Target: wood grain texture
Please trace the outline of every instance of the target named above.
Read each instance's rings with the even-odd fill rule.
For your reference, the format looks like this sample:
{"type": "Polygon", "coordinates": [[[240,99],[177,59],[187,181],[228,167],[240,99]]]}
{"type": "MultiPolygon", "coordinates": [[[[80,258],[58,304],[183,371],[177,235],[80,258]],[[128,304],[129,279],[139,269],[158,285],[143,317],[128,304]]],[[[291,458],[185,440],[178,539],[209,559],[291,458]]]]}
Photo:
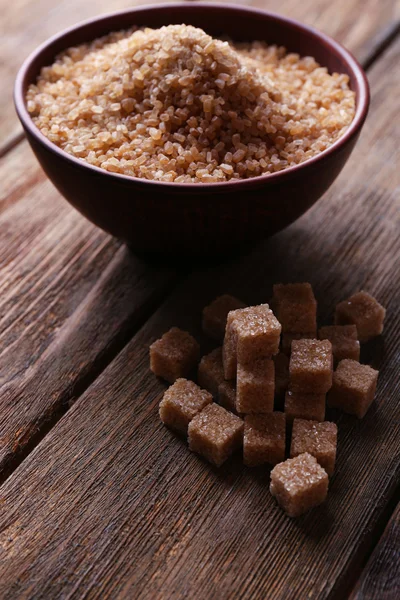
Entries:
{"type": "MultiPolygon", "coordinates": [[[[111,330],[103,329],[104,337],[97,337],[92,357],[80,366],[79,335],[68,356],[63,353],[64,376],[56,371],[53,380],[43,379],[50,387],[38,386],[43,378],[43,369],[53,361],[58,366],[59,339],[64,339],[64,327],[69,328],[73,315],[85,304],[87,294],[91,293],[101,273],[107,268],[119,248],[119,244],[94,228],[68,206],[54,190],[32,156],[26,142],[16,146],[0,159],[0,229],[1,239],[0,270],[0,375],[2,417],[0,421],[0,480],[7,474],[21,452],[26,452],[59,415],[60,406],[64,407],[74,385],[94,375],[109,353],[107,347],[117,348],[111,340],[128,339],[122,329],[126,323],[137,322],[133,315],[153,297],[159,298],[158,291],[170,285],[171,277],[150,269],[148,285],[155,288],[138,296],[137,303],[122,302],[117,320],[109,320],[113,303],[119,301],[119,289],[106,286],[109,299],[100,298],[96,308],[99,320],[110,321],[111,330]],[[28,410],[24,410],[26,385],[34,391],[28,410]]],[[[48,14],[48,1],[35,5],[21,0],[14,6],[5,4],[1,21],[8,34],[0,39],[7,47],[4,59],[8,65],[7,53],[17,43],[20,53],[29,43],[33,46],[56,30],[94,13],[110,10],[110,5],[87,2],[57,3],[48,14]]],[[[327,18],[333,6],[325,0],[312,1],[312,11],[306,12],[311,5],[289,0],[283,5],[284,13],[319,24],[335,34],[337,21],[327,18]],[[336,25],[330,30],[329,23],[336,25]]],[[[336,34],[361,56],[368,38],[360,34],[360,24],[352,34],[357,2],[347,3],[336,0],[336,5],[341,14],[342,29],[336,34]]],[[[132,287],[129,293],[133,294],[137,279],[139,287],[147,277],[144,266],[130,258],[129,267],[124,271],[128,255],[121,250],[122,266],[116,263],[116,280],[121,267],[132,287]]],[[[89,313],[85,336],[95,335],[97,324],[91,329],[89,313]]],[[[389,20],[391,11],[386,4],[379,14],[389,20]]],[[[0,118],[10,122],[7,112],[0,112],[0,118]]],[[[261,0],[250,4],[264,5],[261,0]]],[[[376,19],[376,26],[380,28],[380,19],[376,19]]],[[[372,36],[372,20],[368,31],[372,36]]],[[[109,271],[110,281],[114,275],[109,271]]]]}
{"type": "Polygon", "coordinates": [[[77,394],[87,377],[93,377],[131,335],[133,330],[148,316],[175,280],[172,270],[151,268],[132,256],[127,249],[85,220],[62,199],[38,167],[27,144],[23,142],[0,161],[0,174],[3,184],[0,202],[0,480],[9,462],[39,435],[44,423],[49,423],[73,396],[77,394]],[[15,172],[21,172],[17,181],[15,172]]]}
{"type": "Polygon", "coordinates": [[[196,273],[181,285],[2,486],[0,494],[0,595],[4,600],[15,598],[198,598],[341,599],[345,598],[372,540],[380,516],[399,483],[399,437],[398,400],[400,391],[398,341],[400,329],[399,216],[399,185],[396,107],[392,100],[399,92],[400,43],[395,44],[371,72],[373,107],[359,145],[333,190],[294,225],[237,262],[196,273]],[[308,280],[313,284],[319,304],[320,323],[330,321],[336,302],[362,287],[373,293],[388,308],[385,334],[363,350],[380,372],[378,392],[373,406],[362,421],[332,411],[327,415],[339,423],[339,447],[337,469],[331,481],[328,503],[298,520],[290,520],[277,507],[268,490],[268,469],[245,469],[239,456],[217,471],[188,451],[186,445],[160,424],[156,408],[165,386],[148,371],[148,344],[174,323],[193,331],[207,348],[199,332],[201,307],[222,290],[236,294],[249,304],[269,299],[274,281],[308,280]]]}
{"type": "MultiPolygon", "coordinates": [[[[52,35],[80,21],[102,14],[139,5],[155,3],[151,0],[104,0],[75,0],[65,1],[43,0],[39,3],[28,0],[16,0],[12,2],[0,0],[0,54],[2,58],[0,65],[0,76],[2,83],[2,94],[0,98],[0,155],[12,144],[12,140],[21,133],[12,103],[12,88],[16,73],[21,63],[32,50],[52,35]]],[[[381,34],[396,17],[397,0],[351,0],[301,0],[286,0],[282,2],[278,0],[243,0],[243,4],[264,8],[293,17],[315,26],[334,36],[354,51],[362,61],[367,59],[379,41],[381,34]]],[[[157,0],[161,3],[167,0],[157,0]]]]}
{"type": "Polygon", "coordinates": [[[353,594],[351,596],[351,600],[397,600],[400,596],[400,503],[393,514],[380,540],[368,562],[358,582],[353,594]]]}

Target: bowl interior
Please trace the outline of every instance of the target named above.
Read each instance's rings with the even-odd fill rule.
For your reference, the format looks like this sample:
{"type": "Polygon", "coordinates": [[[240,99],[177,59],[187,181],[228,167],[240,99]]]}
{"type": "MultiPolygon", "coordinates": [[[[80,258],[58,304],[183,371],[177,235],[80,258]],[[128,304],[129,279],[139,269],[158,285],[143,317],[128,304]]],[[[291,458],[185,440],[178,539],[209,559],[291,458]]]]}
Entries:
{"type": "Polygon", "coordinates": [[[319,169],[349,142],[354,143],[367,115],[369,100],[368,82],[362,69],[349,52],[331,38],[310,27],[273,13],[225,4],[196,3],[167,4],[140,7],[96,18],[72,27],[48,40],[28,57],[18,73],[15,85],[14,96],[17,112],[31,142],[56,155],[59,160],[93,176],[97,173],[107,178],[144,190],[149,187],[173,191],[177,195],[191,196],[230,193],[233,186],[237,192],[273,185],[297,177],[299,173],[319,169]],[[170,24],[190,24],[202,28],[214,37],[227,36],[236,41],[263,40],[270,44],[284,45],[289,52],[296,52],[303,56],[311,55],[331,72],[346,73],[350,79],[350,85],[356,94],[356,110],[354,119],[343,136],[324,151],[304,162],[278,172],[247,179],[230,182],[205,183],[200,185],[146,180],[117,173],[110,173],[66,153],[51,142],[36,128],[26,108],[26,92],[29,85],[35,81],[43,66],[52,64],[57,54],[72,46],[91,41],[112,31],[122,30],[133,26],[142,27],[147,26],[155,28],[170,24]]]}
{"type": "Polygon", "coordinates": [[[42,67],[52,63],[56,55],[71,46],[87,42],[115,30],[126,29],[134,25],[140,27],[147,26],[155,28],[170,24],[190,24],[201,28],[214,37],[228,36],[237,42],[244,41],[263,40],[270,44],[284,45],[290,52],[313,56],[322,66],[326,66],[330,72],[346,73],[350,78],[350,84],[359,99],[361,83],[357,63],[350,54],[332,39],[311,28],[275,14],[228,5],[214,5],[199,3],[187,3],[142,7],[101,17],[71,28],[53,38],[44,44],[28,59],[21,84],[21,91],[25,94],[29,85],[35,81],[42,67]]]}

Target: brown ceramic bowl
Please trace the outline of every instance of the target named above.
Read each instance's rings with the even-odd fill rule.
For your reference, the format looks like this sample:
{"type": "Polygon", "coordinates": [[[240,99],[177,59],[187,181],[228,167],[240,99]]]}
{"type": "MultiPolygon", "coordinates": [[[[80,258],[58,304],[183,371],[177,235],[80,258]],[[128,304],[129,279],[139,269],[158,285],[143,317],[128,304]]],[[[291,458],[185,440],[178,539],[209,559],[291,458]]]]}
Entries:
{"type": "Polygon", "coordinates": [[[17,112],[32,148],[45,172],[62,195],[87,218],[106,231],[128,243],[135,252],[150,255],[204,256],[225,253],[267,237],[293,222],[313,205],[331,185],[350,156],[368,112],[369,92],[366,76],[357,61],[337,42],[314,29],[275,14],[232,5],[185,3],[136,8],[87,21],[53,37],[32,53],[19,70],[15,86],[15,101],[17,112]],[[42,67],[51,64],[57,54],[71,46],[86,42],[112,31],[127,28],[133,25],[156,27],[181,23],[192,24],[215,36],[227,35],[236,41],[263,40],[281,45],[301,55],[311,55],[331,72],[347,73],[350,78],[351,88],[356,91],[357,103],[355,118],[346,133],[328,149],[306,162],[281,172],[241,181],[209,184],[181,184],[154,182],[107,172],[71,156],[50,142],[34,125],[26,108],[25,96],[28,85],[35,81],[42,67]]]}

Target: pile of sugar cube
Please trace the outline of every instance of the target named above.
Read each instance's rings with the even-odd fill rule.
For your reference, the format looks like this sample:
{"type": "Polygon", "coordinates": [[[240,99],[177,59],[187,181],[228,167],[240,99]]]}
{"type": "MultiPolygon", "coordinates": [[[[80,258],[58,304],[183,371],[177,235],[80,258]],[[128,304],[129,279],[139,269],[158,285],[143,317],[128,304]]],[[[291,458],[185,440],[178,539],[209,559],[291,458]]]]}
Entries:
{"type": "Polygon", "coordinates": [[[317,303],[310,283],[275,284],[271,304],[246,307],[240,300],[228,295],[220,296],[203,310],[203,332],[222,345],[200,359],[199,344],[189,333],[174,327],[150,346],[150,367],[153,373],[172,384],[165,393],[159,407],[160,418],[165,425],[188,437],[189,448],[219,468],[233,452],[243,447],[243,462],[249,467],[267,464],[272,465],[270,491],[284,511],[291,517],[295,517],[322,503],[327,497],[329,476],[333,474],[336,460],[337,424],[325,420],[325,404],[361,418],[365,415],[374,398],[379,371],[360,363],[360,344],[382,333],[386,310],[368,293],[361,291],[336,306],[335,325],[320,328],[317,336],[317,303]],[[187,378],[198,364],[197,384],[187,378]],[[285,460],[287,437],[290,442],[290,458],[285,460]],[[274,410],[281,405],[284,411],[274,410]]]}

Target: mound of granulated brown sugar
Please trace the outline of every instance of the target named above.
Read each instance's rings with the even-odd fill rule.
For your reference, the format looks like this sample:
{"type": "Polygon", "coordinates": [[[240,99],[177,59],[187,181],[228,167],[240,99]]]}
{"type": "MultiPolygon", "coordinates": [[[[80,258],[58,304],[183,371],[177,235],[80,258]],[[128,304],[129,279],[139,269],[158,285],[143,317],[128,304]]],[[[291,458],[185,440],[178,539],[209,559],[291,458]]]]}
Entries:
{"type": "Polygon", "coordinates": [[[108,36],[66,51],[51,66],[43,68],[36,84],[30,86],[27,95],[27,106],[37,127],[55,144],[70,154],[108,171],[153,180],[181,183],[223,182],[233,179],[244,179],[281,170],[302,162],[324,150],[342,135],[353,119],[355,107],[355,95],[349,88],[347,75],[329,73],[312,58],[286,53],[285,49],[259,42],[236,45],[212,38],[199,28],[183,25],[170,25],[162,28],[113,33],[108,36]]]}

